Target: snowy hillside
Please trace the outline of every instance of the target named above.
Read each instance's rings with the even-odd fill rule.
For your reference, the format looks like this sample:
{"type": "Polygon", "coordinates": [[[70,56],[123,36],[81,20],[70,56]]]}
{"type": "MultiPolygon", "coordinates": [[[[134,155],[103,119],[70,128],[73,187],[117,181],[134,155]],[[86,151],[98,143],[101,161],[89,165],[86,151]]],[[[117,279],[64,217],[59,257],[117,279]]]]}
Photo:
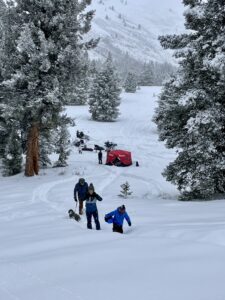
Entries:
{"type": "Polygon", "coordinates": [[[96,13],[92,27],[92,36],[101,36],[101,41],[98,47],[93,54],[94,57],[105,57],[107,52],[111,51],[115,57],[127,52],[134,58],[139,60],[146,61],[166,62],[171,61],[171,57],[170,53],[162,49],[158,41],[158,36],[163,34],[174,33],[178,33],[184,30],[184,23],[183,14],[184,8],[181,0],[162,0],[158,1],[152,0],[141,0],[137,1],[131,0],[93,0],[92,8],[96,10],[96,13]]]}
{"type": "Polygon", "coordinates": [[[91,122],[87,107],[68,107],[67,112],[76,119],[77,127],[70,130],[74,137],[77,129],[86,131],[91,137],[89,145],[100,144],[109,139],[117,143],[120,148],[132,151],[134,161],[139,160],[140,167],[117,168],[98,164],[96,152],[80,154],[74,149],[67,169],[43,169],[39,177],[26,178],[22,175],[0,179],[0,300],[109,300],[138,300],[225,300],[224,280],[225,276],[225,237],[224,200],[208,202],[177,202],[177,190],[164,180],[161,175],[162,169],[175,157],[173,151],[166,150],[157,140],[156,127],[151,121],[159,88],[152,87],[139,90],[136,94],[122,94],[121,115],[118,122],[110,123],[91,122]],[[80,224],[67,217],[67,210],[75,205],[73,199],[73,187],[80,176],[93,183],[103,199],[98,205],[102,231],[87,230],[84,215],[80,224]],[[125,204],[132,221],[132,227],[124,226],[125,235],[112,233],[110,224],[104,223],[104,214],[114,209],[121,204],[125,204]],[[120,190],[120,185],[128,180],[134,195],[129,199],[123,200],[117,196],[120,190]]]}

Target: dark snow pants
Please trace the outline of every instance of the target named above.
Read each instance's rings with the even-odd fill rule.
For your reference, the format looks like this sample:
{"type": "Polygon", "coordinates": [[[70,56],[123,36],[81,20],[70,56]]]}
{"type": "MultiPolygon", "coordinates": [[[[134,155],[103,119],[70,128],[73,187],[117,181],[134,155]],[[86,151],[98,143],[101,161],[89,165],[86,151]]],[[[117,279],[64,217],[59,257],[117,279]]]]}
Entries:
{"type": "Polygon", "coordinates": [[[83,200],[79,200],[79,214],[82,215],[83,213],[83,200]]]}
{"type": "Polygon", "coordinates": [[[123,227],[114,223],[113,224],[113,230],[112,228],[113,232],[117,232],[122,234],[123,232],[123,227]]]}
{"type": "Polygon", "coordinates": [[[87,223],[87,227],[88,229],[92,229],[92,216],[93,216],[96,226],[96,230],[100,230],[100,224],[98,215],[98,211],[97,210],[93,212],[87,212],[86,210],[87,223]]]}

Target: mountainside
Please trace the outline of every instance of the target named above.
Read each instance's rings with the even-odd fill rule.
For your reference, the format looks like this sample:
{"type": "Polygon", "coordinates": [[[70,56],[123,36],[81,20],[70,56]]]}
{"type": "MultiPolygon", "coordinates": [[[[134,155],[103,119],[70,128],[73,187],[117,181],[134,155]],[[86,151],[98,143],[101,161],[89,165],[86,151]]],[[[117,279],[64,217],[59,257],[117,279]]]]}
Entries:
{"type": "Polygon", "coordinates": [[[173,62],[171,56],[171,52],[163,50],[158,41],[158,36],[163,34],[174,33],[178,33],[184,31],[184,20],[183,15],[184,7],[181,0],[162,0],[158,1],[152,0],[141,0],[137,1],[131,0],[93,0],[91,8],[96,10],[95,17],[92,26],[91,35],[95,36],[99,36],[101,40],[97,48],[92,54],[92,57],[97,58],[105,57],[110,50],[115,58],[123,55],[127,52],[133,59],[144,61],[149,61],[149,60],[161,63],[166,62],[173,62]]]}

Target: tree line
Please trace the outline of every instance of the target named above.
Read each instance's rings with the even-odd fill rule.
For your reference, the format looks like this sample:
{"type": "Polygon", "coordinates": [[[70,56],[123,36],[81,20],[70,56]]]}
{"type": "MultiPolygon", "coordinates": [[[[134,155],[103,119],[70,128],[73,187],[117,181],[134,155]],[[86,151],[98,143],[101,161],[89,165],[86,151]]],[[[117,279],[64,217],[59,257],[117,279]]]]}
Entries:
{"type": "Polygon", "coordinates": [[[215,0],[202,1],[198,0],[182,0],[187,9],[185,15],[186,20],[185,25],[189,32],[179,35],[170,35],[159,37],[163,48],[175,50],[175,57],[179,59],[179,68],[175,75],[171,77],[163,87],[154,119],[158,127],[160,141],[165,141],[167,148],[176,148],[177,154],[176,160],[170,163],[163,173],[167,180],[177,185],[181,194],[180,199],[205,199],[225,192],[225,66],[225,1],[215,0]]]}
{"type": "Polygon", "coordinates": [[[46,148],[56,147],[55,151],[59,153],[59,162],[65,154],[60,146],[60,133],[65,134],[67,127],[72,121],[63,113],[64,105],[68,100],[72,92],[80,83],[84,76],[86,66],[83,57],[87,51],[96,46],[98,41],[93,39],[85,41],[83,37],[90,29],[94,11],[86,11],[87,6],[92,2],[88,0],[76,1],[52,0],[42,1],[18,0],[15,2],[9,0],[6,4],[2,1],[0,15],[1,22],[0,57],[0,151],[5,175],[12,175],[21,171],[22,153],[26,156],[25,176],[32,176],[39,173],[39,161],[41,157],[46,161],[46,148]]]}

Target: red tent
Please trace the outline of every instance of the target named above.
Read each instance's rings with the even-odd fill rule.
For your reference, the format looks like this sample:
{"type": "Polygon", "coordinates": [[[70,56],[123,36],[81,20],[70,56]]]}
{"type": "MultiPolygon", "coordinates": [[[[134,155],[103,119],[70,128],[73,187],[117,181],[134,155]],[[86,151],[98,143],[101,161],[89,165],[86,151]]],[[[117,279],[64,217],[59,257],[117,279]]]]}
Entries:
{"type": "Polygon", "coordinates": [[[132,163],[131,152],[122,150],[112,150],[107,153],[107,157],[106,164],[109,165],[124,166],[128,166],[132,165],[132,163]]]}

